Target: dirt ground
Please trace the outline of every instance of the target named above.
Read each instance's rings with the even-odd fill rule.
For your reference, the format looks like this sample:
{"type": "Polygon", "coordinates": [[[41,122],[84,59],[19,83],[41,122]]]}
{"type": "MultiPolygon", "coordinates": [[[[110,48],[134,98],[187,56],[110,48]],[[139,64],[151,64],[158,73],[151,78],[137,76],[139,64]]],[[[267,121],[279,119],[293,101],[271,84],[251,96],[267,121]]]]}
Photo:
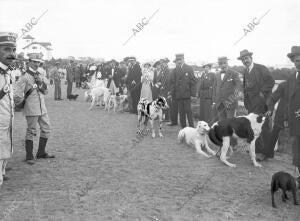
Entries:
{"type": "MultiPolygon", "coordinates": [[[[272,173],[282,170],[298,175],[291,164],[291,156],[286,154],[277,154],[275,159],[263,162],[263,168],[254,168],[245,149],[241,149],[234,153],[229,161],[237,164],[237,168],[230,168],[224,165],[215,157],[206,159],[195,152],[193,148],[177,143],[178,127],[164,129],[165,139],[146,137],[142,139],[136,138],[136,116],[128,113],[108,113],[98,107],[88,112],[88,103],[83,101],[83,90],[79,92],[81,97],[76,101],[54,101],[52,87],[46,101],[53,130],[48,146],[48,152],[56,155],[56,159],[46,160],[38,160],[32,167],[24,163],[25,152],[24,148],[25,120],[21,113],[17,113],[15,118],[14,141],[15,153],[8,166],[12,168],[7,174],[9,178],[2,187],[0,194],[0,220],[24,221],[29,220],[68,220],[72,221],[83,220],[131,220],[166,221],[219,220],[300,220],[300,206],[296,207],[292,204],[291,200],[287,203],[281,203],[280,192],[276,196],[278,209],[271,208],[270,187],[272,173]]],[[[35,144],[35,153],[37,148],[37,138],[35,144]]],[[[297,195],[300,201],[300,191],[297,195]]]]}

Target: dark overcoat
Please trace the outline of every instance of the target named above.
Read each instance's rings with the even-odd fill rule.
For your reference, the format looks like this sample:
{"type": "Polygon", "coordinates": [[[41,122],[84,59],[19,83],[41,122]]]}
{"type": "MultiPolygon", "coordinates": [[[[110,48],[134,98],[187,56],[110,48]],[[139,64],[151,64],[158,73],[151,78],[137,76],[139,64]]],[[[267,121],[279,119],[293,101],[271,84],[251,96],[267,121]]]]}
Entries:
{"type": "Polygon", "coordinates": [[[171,74],[170,84],[172,97],[176,99],[189,99],[196,96],[196,88],[197,80],[194,74],[192,67],[186,64],[183,64],[182,67],[178,66],[174,69],[172,76],[171,74]]]}
{"type": "Polygon", "coordinates": [[[246,69],[243,74],[244,76],[243,80],[244,92],[244,103],[245,107],[248,111],[248,113],[254,112],[259,113],[265,113],[267,110],[267,103],[266,105],[267,100],[271,94],[273,86],[274,86],[275,82],[270,73],[270,72],[267,67],[263,66],[264,65],[254,63],[252,70],[251,70],[249,74],[246,69]]]}

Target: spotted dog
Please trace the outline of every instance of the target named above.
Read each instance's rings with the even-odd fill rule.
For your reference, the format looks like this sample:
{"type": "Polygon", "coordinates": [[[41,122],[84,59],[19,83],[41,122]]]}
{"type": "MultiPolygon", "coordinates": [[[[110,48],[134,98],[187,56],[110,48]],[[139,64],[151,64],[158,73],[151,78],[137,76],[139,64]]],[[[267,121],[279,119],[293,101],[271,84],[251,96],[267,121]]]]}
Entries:
{"type": "Polygon", "coordinates": [[[137,106],[138,116],[138,134],[142,134],[143,130],[147,127],[147,124],[149,120],[151,125],[152,138],[155,138],[154,124],[154,120],[158,119],[159,125],[159,137],[163,137],[161,130],[162,128],[162,122],[164,117],[163,112],[163,110],[169,108],[166,100],[164,97],[160,96],[159,98],[151,102],[147,100],[142,98],[139,102],[137,106]],[[144,124],[144,128],[142,131],[141,129],[141,125],[144,124]]]}
{"type": "Polygon", "coordinates": [[[211,142],[220,147],[221,153],[220,160],[225,164],[231,167],[236,167],[236,165],[228,162],[226,156],[227,152],[230,147],[230,138],[233,137],[237,138],[239,140],[244,140],[248,143],[249,149],[249,153],[254,166],[261,167],[263,166],[256,161],[255,148],[255,141],[259,136],[261,132],[265,119],[265,117],[254,113],[249,114],[244,116],[235,117],[218,121],[212,125],[209,131],[209,138],[211,142]]]}

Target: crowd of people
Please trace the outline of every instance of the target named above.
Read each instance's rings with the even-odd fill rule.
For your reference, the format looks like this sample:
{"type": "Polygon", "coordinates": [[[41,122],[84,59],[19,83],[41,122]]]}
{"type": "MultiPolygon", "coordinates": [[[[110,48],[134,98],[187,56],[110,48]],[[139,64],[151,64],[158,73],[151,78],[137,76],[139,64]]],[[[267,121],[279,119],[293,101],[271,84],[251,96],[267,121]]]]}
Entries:
{"type": "MultiPolygon", "coordinates": [[[[176,54],[174,60],[175,68],[169,69],[169,58],[163,58],[154,63],[147,62],[141,65],[135,57],[127,57],[119,62],[113,60],[96,64],[92,63],[86,66],[71,59],[66,66],[56,61],[51,67],[43,68],[43,60],[33,54],[25,64],[19,63],[13,71],[12,66],[16,59],[16,34],[0,31],[0,164],[0,186],[6,178],[5,169],[8,160],[12,155],[12,133],[14,110],[16,106],[22,109],[27,121],[27,126],[25,142],[26,162],[30,165],[34,164],[33,147],[33,138],[37,135],[36,127],[39,123],[40,131],[39,147],[35,158],[42,159],[53,158],[54,156],[47,153],[45,149],[51,130],[50,122],[45,103],[44,95],[47,94],[47,85],[43,79],[50,78],[50,84],[54,83],[54,99],[58,101],[62,100],[61,85],[64,79],[67,85],[67,100],[73,95],[72,88],[74,81],[76,88],[82,88],[85,81],[93,84],[99,79],[107,82],[106,87],[110,89],[111,93],[116,95],[127,93],[129,104],[129,112],[137,114],[137,105],[140,99],[144,98],[150,101],[154,100],[161,96],[167,99],[170,109],[165,111],[165,120],[169,126],[175,126],[179,124],[183,128],[187,126],[194,127],[191,99],[196,98],[200,100],[199,119],[211,124],[218,120],[235,117],[238,106],[238,101],[242,96],[248,113],[253,112],[267,117],[262,129],[262,133],[256,143],[256,150],[258,159],[263,160],[274,157],[274,148],[280,130],[285,126],[289,126],[290,134],[293,139],[293,164],[300,169],[300,46],[293,46],[288,56],[294,64],[296,69],[287,81],[283,83],[273,93],[274,80],[267,67],[253,62],[253,53],[247,50],[241,51],[238,58],[245,67],[244,73],[239,73],[230,68],[227,57],[218,57],[218,65],[221,70],[216,73],[211,72],[212,63],[203,65],[203,72],[200,77],[196,78],[192,67],[185,62],[184,54],[176,54]],[[274,106],[279,100],[279,104],[275,116],[274,126],[270,129],[269,118],[273,113],[274,106]]],[[[236,141],[232,140],[232,146],[236,141]]]]}

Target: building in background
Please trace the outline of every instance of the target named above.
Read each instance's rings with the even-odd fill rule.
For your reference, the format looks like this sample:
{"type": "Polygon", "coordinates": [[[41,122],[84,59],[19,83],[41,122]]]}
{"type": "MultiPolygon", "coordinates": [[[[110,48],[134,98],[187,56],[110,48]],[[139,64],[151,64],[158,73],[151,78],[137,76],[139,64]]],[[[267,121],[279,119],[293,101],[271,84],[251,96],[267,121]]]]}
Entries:
{"type": "Polygon", "coordinates": [[[23,46],[21,52],[23,52],[25,58],[28,58],[28,54],[37,53],[37,54],[41,54],[42,59],[45,60],[51,60],[53,56],[52,55],[52,44],[49,42],[39,42],[34,40],[36,39],[29,35],[27,35],[22,38],[22,44],[23,46]]]}

